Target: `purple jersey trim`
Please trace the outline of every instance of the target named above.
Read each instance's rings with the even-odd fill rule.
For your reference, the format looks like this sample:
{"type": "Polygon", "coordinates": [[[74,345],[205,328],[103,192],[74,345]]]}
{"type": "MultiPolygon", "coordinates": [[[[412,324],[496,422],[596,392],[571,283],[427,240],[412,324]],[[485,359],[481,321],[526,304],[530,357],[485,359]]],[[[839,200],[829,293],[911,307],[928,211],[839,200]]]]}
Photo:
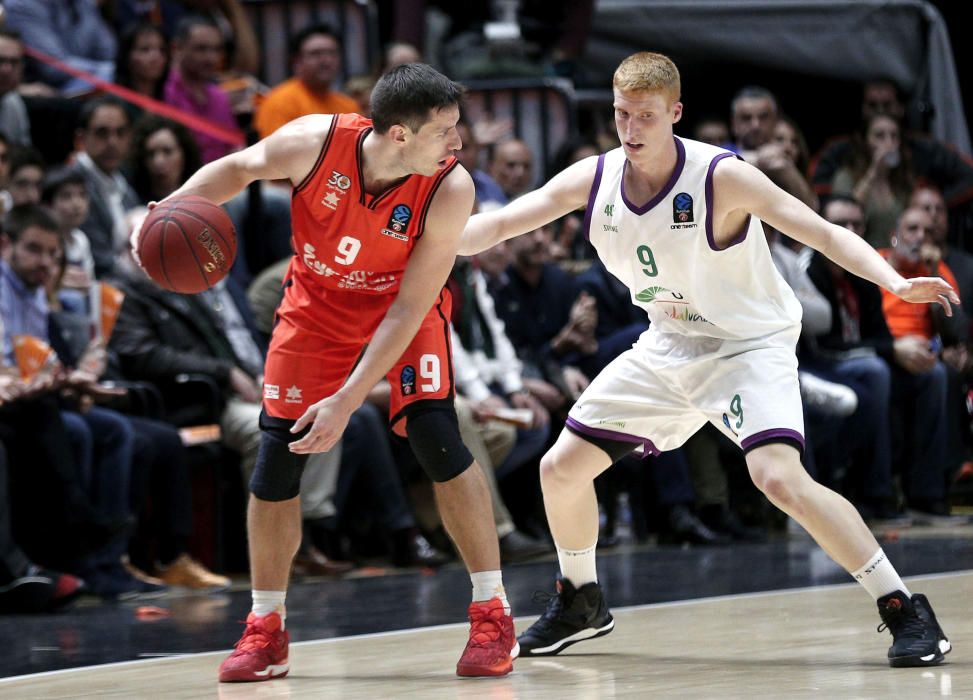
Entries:
{"type": "Polygon", "coordinates": [[[766,442],[770,442],[779,438],[789,438],[799,443],[803,451],[805,447],[805,440],[803,435],[795,430],[782,428],[770,429],[759,432],[744,439],[741,443],[741,448],[746,451],[766,442]]]}
{"type": "Polygon", "coordinates": [[[590,240],[590,226],[593,208],[595,203],[597,192],[599,188],[603,173],[605,154],[601,154],[598,159],[596,171],[589,195],[582,226],[586,240],[590,240]]]}
{"type": "Polygon", "coordinates": [[[627,208],[635,214],[641,216],[657,205],[660,201],[668,195],[675,185],[683,170],[686,159],[685,147],[679,138],[674,137],[677,153],[677,162],[674,170],[670,178],[663,188],[642,207],[638,207],[631,202],[625,194],[624,175],[629,163],[626,159],[623,170],[620,189],[622,198],[627,208]]]}
{"type": "Polygon", "coordinates": [[[751,219],[749,214],[746,220],[742,232],[727,245],[726,248],[718,248],[715,242],[712,223],[713,215],[713,201],[714,197],[713,188],[713,174],[717,163],[723,159],[729,157],[739,157],[730,152],[719,154],[712,159],[708,167],[705,182],[705,197],[706,211],[705,224],[707,240],[711,249],[718,252],[727,249],[743,242],[746,238],[751,219]]]}
{"type": "Polygon", "coordinates": [[[636,436],[611,430],[592,428],[581,423],[569,416],[567,419],[566,424],[578,432],[596,438],[605,439],[642,445],[644,453],[643,458],[652,455],[662,454],[649,439],[636,436]]]}

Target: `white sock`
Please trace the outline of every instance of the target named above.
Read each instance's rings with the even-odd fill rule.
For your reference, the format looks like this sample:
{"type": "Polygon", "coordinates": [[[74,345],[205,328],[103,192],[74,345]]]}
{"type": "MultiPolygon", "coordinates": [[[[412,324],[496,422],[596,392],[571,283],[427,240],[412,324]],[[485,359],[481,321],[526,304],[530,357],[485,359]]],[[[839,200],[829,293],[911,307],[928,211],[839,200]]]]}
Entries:
{"type": "Polygon", "coordinates": [[[582,550],[567,550],[557,546],[557,553],[562,576],[570,581],[577,589],[588,583],[597,582],[596,561],[596,544],[590,547],[582,550]]]}
{"type": "Polygon", "coordinates": [[[280,616],[282,624],[281,629],[285,629],[286,612],[285,601],[286,591],[266,591],[252,590],[252,612],[258,616],[264,616],[276,611],[280,616]]]}
{"type": "Polygon", "coordinates": [[[510,606],[506,596],[504,587],[502,581],[502,574],[500,570],[478,572],[472,573],[470,575],[473,588],[472,601],[477,602],[486,601],[496,597],[503,603],[506,615],[510,613],[510,606]]]}
{"type": "Polygon", "coordinates": [[[862,585],[875,600],[897,590],[903,592],[906,596],[911,598],[911,594],[897,573],[882,549],[880,549],[859,569],[851,574],[862,585]]]}

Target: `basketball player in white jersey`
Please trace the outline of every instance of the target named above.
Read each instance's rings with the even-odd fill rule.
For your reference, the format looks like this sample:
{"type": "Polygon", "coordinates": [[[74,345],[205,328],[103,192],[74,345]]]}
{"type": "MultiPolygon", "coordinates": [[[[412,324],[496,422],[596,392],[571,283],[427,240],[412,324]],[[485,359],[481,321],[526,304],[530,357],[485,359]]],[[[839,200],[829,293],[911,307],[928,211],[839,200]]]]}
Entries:
{"type": "Polygon", "coordinates": [[[609,633],[614,624],[597,581],[594,559],[599,520],[593,479],[636,446],[650,452],[676,449],[709,420],[742,448],[753,482],[773,503],[801,524],[830,555],[869,591],[894,639],[887,655],[892,666],[937,665],[951,648],[925,596],[910,593],[853,506],[844,498],[812,480],[802,466],[803,424],[795,351],[801,323],[801,306],[772,263],[761,221],[818,250],[839,265],[913,303],[959,304],[957,293],[941,278],[902,278],[859,236],[824,220],[753,167],[718,147],[673,136],[673,126],[682,116],[679,71],[669,58],[656,53],[638,53],[622,61],[613,78],[615,121],[622,147],[572,165],[538,190],[522,196],[500,210],[472,217],[464,232],[459,254],[472,255],[498,242],[535,229],[583,206],[586,210],[584,230],[607,268],[630,288],[632,302],[646,310],[652,324],[633,347],[608,365],[577,401],[558,440],[540,463],[546,513],[557,545],[561,575],[547,612],[519,638],[522,656],[555,654],[572,643],[609,633]]]}

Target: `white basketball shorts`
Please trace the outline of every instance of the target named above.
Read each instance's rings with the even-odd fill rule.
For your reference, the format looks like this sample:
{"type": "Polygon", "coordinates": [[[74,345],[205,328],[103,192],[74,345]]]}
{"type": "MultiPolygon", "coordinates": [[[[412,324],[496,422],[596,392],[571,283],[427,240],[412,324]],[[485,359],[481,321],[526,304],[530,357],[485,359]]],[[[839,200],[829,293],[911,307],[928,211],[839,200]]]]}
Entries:
{"type": "Polygon", "coordinates": [[[568,426],[579,433],[593,437],[641,444],[646,454],[676,449],[709,421],[746,451],[764,442],[790,439],[804,446],[804,425],[795,351],[799,327],[756,340],[739,341],[646,331],[632,348],[613,360],[592,382],[569,412],[568,426]]]}

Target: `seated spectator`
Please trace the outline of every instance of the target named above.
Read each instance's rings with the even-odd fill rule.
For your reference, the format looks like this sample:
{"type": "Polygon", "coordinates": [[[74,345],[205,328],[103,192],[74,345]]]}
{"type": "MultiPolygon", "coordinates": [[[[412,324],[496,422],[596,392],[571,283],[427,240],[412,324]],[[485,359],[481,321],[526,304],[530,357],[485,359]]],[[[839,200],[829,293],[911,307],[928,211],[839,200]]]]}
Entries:
{"type": "Polygon", "coordinates": [[[24,101],[18,89],[22,83],[24,59],[24,47],[19,32],[0,25],[0,131],[14,144],[25,146],[31,145],[31,129],[28,112],[24,101]]]}
{"type": "MultiPolygon", "coordinates": [[[[76,363],[61,360],[66,370],[54,363],[52,388],[59,391],[64,407],[61,413],[75,456],[76,478],[89,495],[92,504],[104,518],[121,522],[131,517],[129,484],[133,463],[133,428],[123,415],[92,405],[94,397],[103,393],[97,385],[97,375],[90,373],[87,356],[76,363]]],[[[54,347],[56,330],[52,327],[46,287],[54,276],[62,248],[58,223],[48,211],[36,205],[22,204],[13,208],[4,219],[4,258],[0,266],[0,315],[3,319],[5,359],[8,364],[15,364],[14,345],[17,336],[31,336],[54,347]]],[[[163,591],[165,586],[135,576],[124,568],[122,558],[127,548],[127,537],[118,537],[77,564],[73,570],[83,576],[94,593],[110,599],[163,591]]]]}
{"type": "MultiPolygon", "coordinates": [[[[517,427],[512,448],[501,461],[493,462],[497,480],[503,483],[522,469],[538,473],[540,457],[548,443],[550,432],[550,416],[543,404],[531,394],[524,382],[521,364],[500,320],[497,316],[483,276],[477,269],[474,261],[459,260],[454,267],[449,283],[454,301],[451,323],[452,347],[455,359],[457,392],[468,399],[474,420],[484,425],[510,407],[525,410],[529,418],[517,427]]],[[[540,498],[539,483],[535,478],[528,482],[537,488],[536,497],[540,498]]],[[[532,506],[537,499],[529,499],[532,506]]],[[[501,536],[501,550],[505,546],[501,536]]]]}
{"type": "MultiPolygon", "coordinates": [[[[808,275],[814,285],[826,298],[831,308],[831,321],[828,328],[804,338],[799,355],[802,367],[826,379],[850,386],[856,394],[858,407],[850,419],[842,424],[831,453],[818,461],[819,469],[818,478],[848,494],[867,520],[891,520],[897,517],[893,487],[890,421],[892,376],[890,367],[895,361],[895,350],[882,309],[881,292],[876,285],[846,272],[816,251],[810,259],[808,275]],[[842,484],[835,481],[846,462],[850,462],[849,478],[842,484]]],[[[865,229],[864,209],[858,201],[849,197],[835,195],[826,199],[821,214],[827,220],[863,236],[865,229]]]]}
{"type": "MultiPolygon", "coordinates": [[[[839,435],[844,424],[858,407],[857,395],[849,386],[819,373],[811,366],[801,366],[798,373],[804,411],[806,444],[802,461],[809,474],[821,482],[816,462],[816,455],[823,452],[834,452],[838,449],[839,435]]],[[[765,224],[765,232],[775,268],[794,293],[802,308],[802,339],[806,342],[827,331],[832,325],[833,310],[827,299],[814,285],[799,258],[799,254],[783,243],[783,235],[765,224]]]]}
{"type": "MultiPolygon", "coordinates": [[[[145,550],[130,544],[128,553],[134,563],[127,564],[128,572],[140,581],[154,587],[169,585],[197,590],[218,591],[229,587],[229,579],[215,574],[191,557],[188,550],[192,529],[192,499],[188,456],[178,431],[170,425],[142,416],[123,416],[132,434],[130,489],[128,496],[133,514],[141,523],[140,531],[156,540],[155,559],[151,558],[145,550]],[[157,577],[149,576],[144,570],[156,571],[157,577]]],[[[107,377],[107,359],[102,339],[91,340],[91,312],[85,307],[72,311],[60,305],[59,284],[63,276],[63,266],[48,286],[50,342],[61,362],[69,368],[78,368],[95,380],[107,377]]],[[[98,416],[102,409],[86,408],[83,413],[81,430],[91,434],[83,439],[98,446],[98,453],[108,453],[108,458],[119,460],[117,450],[110,444],[100,445],[112,431],[118,431],[119,416],[98,416]]],[[[78,420],[72,413],[64,418],[69,425],[78,420]]]]}
{"type": "Polygon", "coordinates": [[[88,217],[90,202],[84,176],[77,166],[62,166],[48,172],[43,182],[42,201],[54,214],[58,221],[64,246],[64,261],[60,283],[59,299],[64,306],[76,312],[86,308],[88,293],[95,278],[94,260],[87,235],[80,228],[88,217]]]}
{"type": "Polygon", "coordinates": [[[885,245],[899,218],[906,207],[915,183],[915,175],[912,169],[909,154],[902,149],[899,123],[887,115],[877,115],[864,124],[863,131],[854,137],[849,159],[835,173],[831,186],[831,193],[850,196],[863,203],[866,215],[866,240],[877,248],[885,245]]]}
{"type": "Polygon", "coordinates": [[[341,41],[337,33],[328,25],[318,24],[306,27],[291,38],[289,48],[293,77],[276,86],[260,102],[254,118],[254,125],[260,137],[264,138],[289,121],[308,114],[319,113],[331,114],[357,112],[359,104],[352,98],[331,88],[341,71],[341,41]]]}
{"type": "MultiPolygon", "coordinates": [[[[936,305],[918,305],[915,309],[907,308],[888,292],[882,289],[883,312],[894,340],[894,358],[892,392],[892,406],[900,413],[901,425],[917,427],[904,435],[902,454],[902,485],[910,512],[919,521],[928,521],[950,514],[946,496],[947,476],[953,471],[946,462],[947,448],[947,370],[939,358],[942,348],[966,339],[967,329],[965,315],[961,308],[953,308],[953,317],[946,317],[944,310],[936,305]]],[[[927,214],[921,209],[910,208],[904,211],[891,238],[891,247],[879,251],[903,277],[940,275],[956,289],[958,285],[938,250],[926,244],[932,224],[927,214]]]]}
{"type": "Polygon", "coordinates": [[[88,217],[81,227],[88,238],[95,263],[95,274],[100,277],[110,273],[114,266],[116,253],[127,249],[130,230],[128,219],[131,210],[139,206],[138,197],[120,169],[128,157],[131,144],[131,121],[124,102],[112,97],[106,96],[88,100],[80,111],[77,138],[79,149],[75,161],[87,183],[90,205],[88,217]]]}
{"type": "MultiPolygon", "coordinates": [[[[25,44],[45,53],[73,67],[109,81],[113,78],[117,41],[111,28],[102,17],[97,0],[51,0],[47,2],[37,2],[33,0],[6,0],[4,4],[7,26],[20,32],[25,44]]],[[[67,94],[90,90],[91,86],[84,80],[70,76],[60,70],[39,61],[32,61],[32,67],[44,82],[67,94]]]]}
{"type": "MultiPolygon", "coordinates": [[[[212,19],[199,15],[188,15],[180,21],[172,43],[172,61],[164,88],[165,101],[169,104],[225,128],[236,129],[237,125],[227,94],[215,83],[224,58],[224,47],[219,27],[212,19]]],[[[214,135],[194,130],[193,135],[198,145],[203,163],[207,163],[225,155],[234,147],[214,135]]]]}
{"type": "Polygon", "coordinates": [[[533,232],[508,241],[512,262],[505,272],[505,284],[493,292],[498,315],[504,322],[507,334],[525,365],[525,382],[534,397],[538,399],[553,416],[561,416],[589,382],[588,377],[578,368],[584,359],[597,353],[598,342],[594,335],[597,322],[597,313],[594,299],[585,294],[578,295],[577,282],[550,259],[553,228],[549,225],[533,232]]]}
{"type": "MultiPolygon", "coordinates": [[[[969,319],[973,303],[973,255],[950,244],[948,213],[945,201],[940,191],[934,185],[924,184],[916,188],[910,200],[910,206],[925,210],[932,224],[929,232],[932,242],[939,250],[943,260],[955,277],[964,313],[969,319]]],[[[969,387],[970,365],[969,340],[943,348],[942,358],[949,370],[947,409],[950,447],[947,462],[954,466],[968,462],[973,448],[973,436],[969,428],[970,415],[966,403],[969,387]]]]}

